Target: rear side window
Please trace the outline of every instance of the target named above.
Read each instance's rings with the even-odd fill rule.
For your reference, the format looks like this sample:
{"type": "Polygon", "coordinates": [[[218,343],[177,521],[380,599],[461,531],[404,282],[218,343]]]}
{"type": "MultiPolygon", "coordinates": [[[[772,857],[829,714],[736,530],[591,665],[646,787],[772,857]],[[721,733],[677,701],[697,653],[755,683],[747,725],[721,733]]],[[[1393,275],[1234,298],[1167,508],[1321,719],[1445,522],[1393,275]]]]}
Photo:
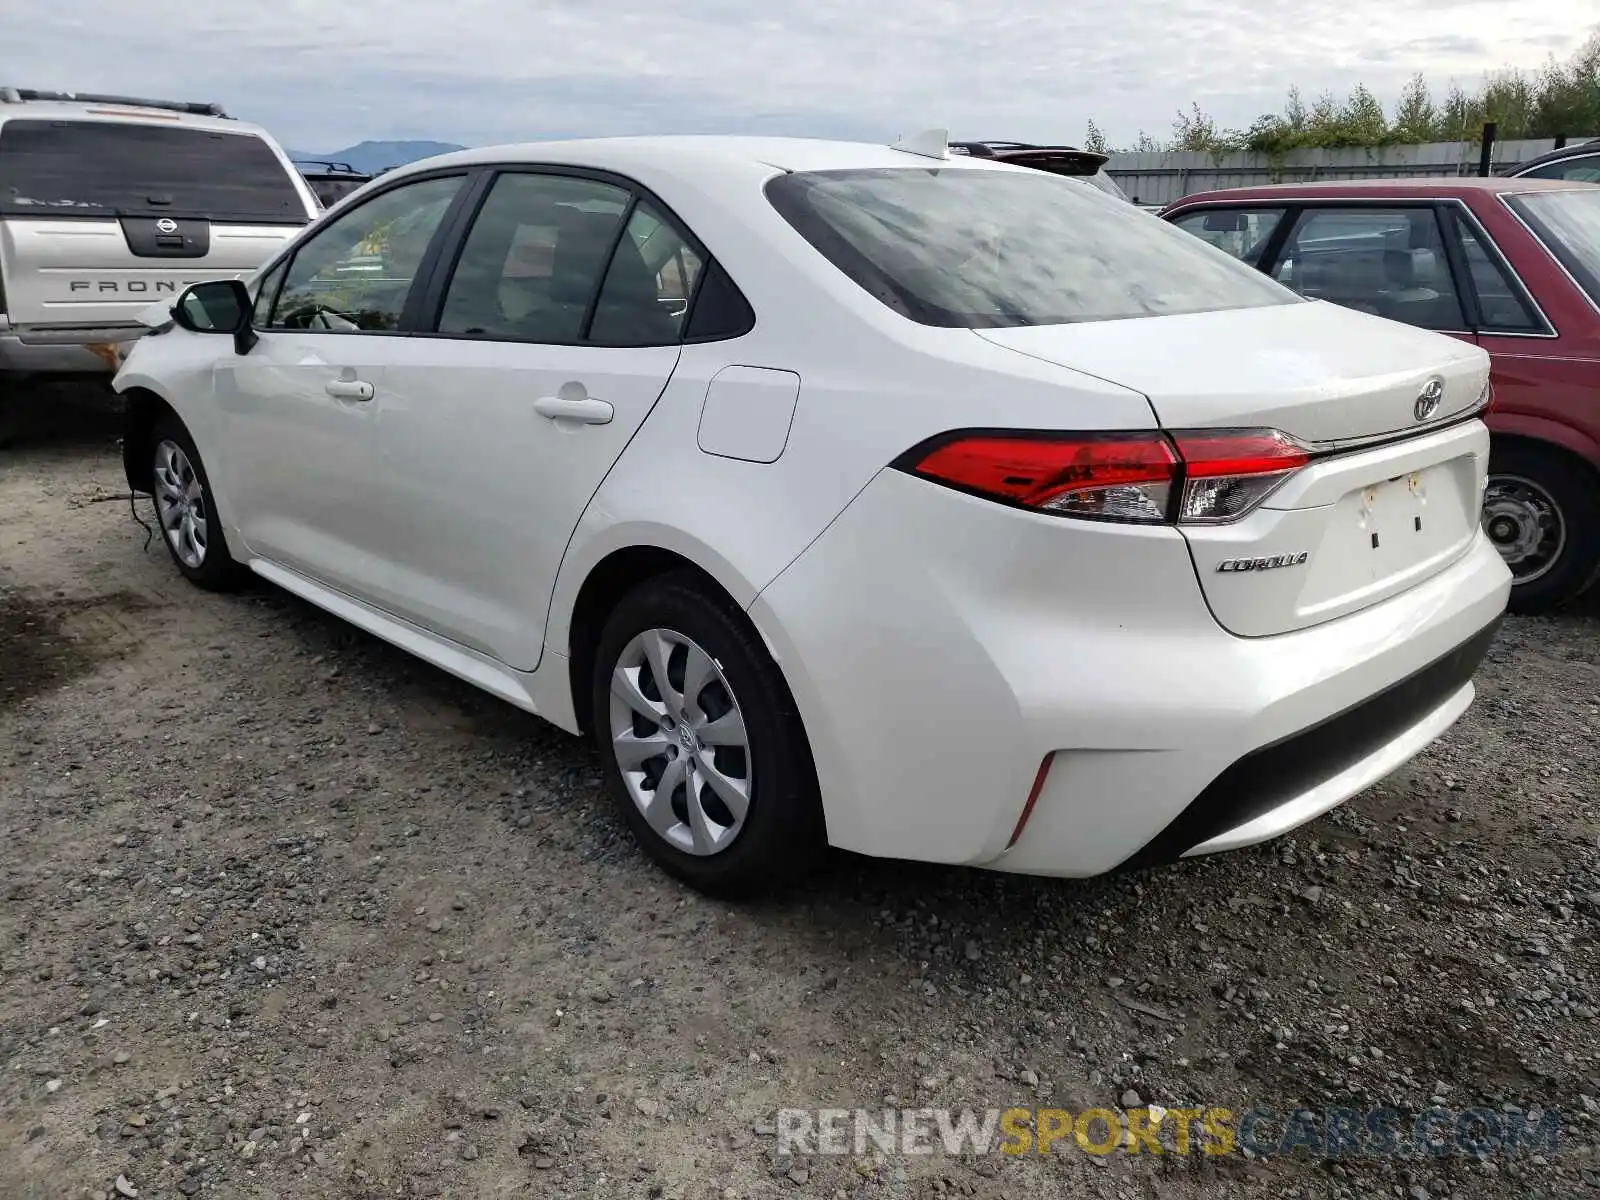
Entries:
{"type": "Polygon", "coordinates": [[[0,126],[0,213],[29,216],[124,215],[206,218],[221,221],[306,224],[306,207],[285,166],[264,140],[250,133],[224,133],[182,126],[150,126],[131,123],[13,119],[0,126]]]}
{"type": "Polygon", "coordinates": [[[1307,298],[1323,300],[1424,328],[1457,331],[1466,329],[1462,309],[1442,239],[1437,212],[1430,206],[1383,208],[1356,206],[1304,209],[1280,253],[1273,273],[1279,280],[1307,298]]]}
{"type": "Polygon", "coordinates": [[[471,228],[449,285],[438,327],[440,333],[494,337],[546,343],[572,343],[581,340],[585,320],[615,246],[631,194],[609,183],[584,178],[530,173],[507,173],[498,178],[471,228]]]}
{"type": "Polygon", "coordinates": [[[1185,214],[1172,219],[1176,226],[1252,266],[1257,265],[1268,241],[1286,212],[1281,208],[1264,209],[1211,209],[1185,214]]]}
{"type": "Polygon", "coordinates": [[[648,202],[639,201],[631,215],[626,230],[613,255],[595,307],[588,338],[596,343],[616,345],[658,345],[676,342],[703,266],[700,256],[677,229],[664,219],[648,202]]]}
{"type": "Polygon", "coordinates": [[[930,167],[896,167],[787,174],[773,179],[765,190],[776,209],[813,247],[870,294],[914,321],[933,326],[976,328],[1042,325],[1187,313],[1294,303],[1297,298],[1259,273],[1200,246],[1184,232],[1082,182],[1037,172],[930,167]]]}
{"type": "Polygon", "coordinates": [[[1463,252],[1478,300],[1484,332],[1534,332],[1543,330],[1543,325],[1530,306],[1520,285],[1503,267],[1498,256],[1492,255],[1476,231],[1462,218],[1452,214],[1452,222],[1460,238],[1463,252]]]}

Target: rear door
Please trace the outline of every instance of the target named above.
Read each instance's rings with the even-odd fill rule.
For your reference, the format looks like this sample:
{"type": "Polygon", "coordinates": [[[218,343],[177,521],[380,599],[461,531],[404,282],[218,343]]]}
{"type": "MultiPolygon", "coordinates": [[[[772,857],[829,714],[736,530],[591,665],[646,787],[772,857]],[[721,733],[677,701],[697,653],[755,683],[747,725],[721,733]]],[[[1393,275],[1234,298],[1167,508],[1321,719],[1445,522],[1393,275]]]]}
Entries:
{"type": "Polygon", "coordinates": [[[283,158],[260,135],[181,123],[114,119],[46,119],[21,116],[0,124],[0,270],[9,321],[23,330],[136,328],[138,312],[164,297],[174,297],[192,282],[252,272],[309,221],[308,197],[283,158]]]}
{"type": "Polygon", "coordinates": [[[704,255],[669,214],[621,180],[578,173],[507,171],[496,177],[461,245],[453,270],[435,284],[423,332],[396,345],[374,418],[384,463],[374,501],[385,513],[375,554],[393,565],[379,602],[386,610],[518,669],[533,669],[540,660],[549,598],[565,547],[589,500],[661,395],[678,361],[685,310],[703,269],[704,255]]]}
{"type": "Polygon", "coordinates": [[[1299,209],[1289,233],[1261,266],[1280,282],[1310,299],[1320,299],[1390,319],[1471,340],[1472,334],[1446,244],[1439,205],[1427,200],[1413,203],[1386,201],[1380,204],[1309,203],[1299,209]]]}

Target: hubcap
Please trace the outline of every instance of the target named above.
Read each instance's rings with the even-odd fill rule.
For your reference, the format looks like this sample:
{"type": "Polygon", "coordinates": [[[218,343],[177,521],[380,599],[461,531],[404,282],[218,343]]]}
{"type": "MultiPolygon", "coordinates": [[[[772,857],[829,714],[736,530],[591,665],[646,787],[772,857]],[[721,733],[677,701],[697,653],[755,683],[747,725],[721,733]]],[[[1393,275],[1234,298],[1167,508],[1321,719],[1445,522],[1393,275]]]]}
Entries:
{"type": "Polygon", "coordinates": [[[196,570],[203,565],[207,553],[208,509],[204,490],[197,473],[183,449],[173,441],[165,440],[156,447],[154,468],[155,500],[162,528],[175,554],[184,565],[196,570]]]}
{"type": "Polygon", "coordinates": [[[670,630],[654,628],[633,637],[621,653],[611,678],[610,724],[613,752],[628,794],[653,830],[676,849],[703,857],[728,848],[741,832],[749,809],[752,777],[747,734],[740,706],[717,662],[691,639],[670,630]]]}
{"type": "Polygon", "coordinates": [[[1482,513],[1482,528],[1512,571],[1516,584],[1531,582],[1546,574],[1560,557],[1565,548],[1566,530],[1563,512],[1548,491],[1535,481],[1520,476],[1494,475],[1489,478],[1482,513]]]}

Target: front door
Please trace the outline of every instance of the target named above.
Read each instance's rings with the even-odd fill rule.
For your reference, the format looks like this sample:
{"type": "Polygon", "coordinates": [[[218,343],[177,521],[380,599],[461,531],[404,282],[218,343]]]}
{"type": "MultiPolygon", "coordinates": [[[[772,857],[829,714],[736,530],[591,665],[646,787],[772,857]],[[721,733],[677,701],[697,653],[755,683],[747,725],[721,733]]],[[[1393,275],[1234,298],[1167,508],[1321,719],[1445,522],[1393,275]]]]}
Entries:
{"type": "Polygon", "coordinates": [[[384,456],[375,430],[396,348],[406,342],[402,318],[426,250],[464,182],[463,174],[417,180],[381,194],[336,219],[296,250],[274,295],[258,297],[259,341],[248,355],[223,357],[215,374],[215,387],[230,498],[247,552],[287,567],[368,602],[382,594],[391,568],[373,548],[392,541],[388,528],[395,516],[384,508],[384,456]]]}

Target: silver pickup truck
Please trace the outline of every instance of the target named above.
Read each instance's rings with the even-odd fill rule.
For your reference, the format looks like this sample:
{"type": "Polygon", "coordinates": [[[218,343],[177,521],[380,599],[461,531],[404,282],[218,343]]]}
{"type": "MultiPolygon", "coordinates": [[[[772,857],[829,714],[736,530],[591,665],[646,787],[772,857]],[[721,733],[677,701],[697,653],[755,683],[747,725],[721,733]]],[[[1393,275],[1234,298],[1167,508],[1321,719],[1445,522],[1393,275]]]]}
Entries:
{"type": "Polygon", "coordinates": [[[0,87],[0,393],[20,375],[112,373],[119,347],[140,335],[137,314],[165,296],[175,297],[193,282],[251,272],[319,213],[316,198],[280,147],[261,129],[229,118],[218,105],[0,87]]]}

